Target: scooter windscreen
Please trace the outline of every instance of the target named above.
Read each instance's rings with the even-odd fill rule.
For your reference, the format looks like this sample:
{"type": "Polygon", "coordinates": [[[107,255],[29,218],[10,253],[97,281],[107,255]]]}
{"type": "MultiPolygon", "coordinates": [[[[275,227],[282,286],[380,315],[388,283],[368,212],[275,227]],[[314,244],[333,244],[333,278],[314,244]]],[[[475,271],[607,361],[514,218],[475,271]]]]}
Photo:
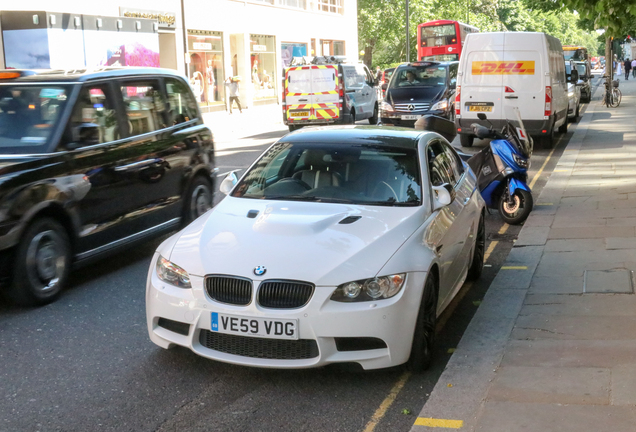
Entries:
{"type": "Polygon", "coordinates": [[[533,150],[533,142],[531,137],[527,133],[521,117],[519,108],[515,106],[505,106],[505,112],[509,130],[507,135],[511,138],[511,141],[525,157],[530,158],[533,150]]]}

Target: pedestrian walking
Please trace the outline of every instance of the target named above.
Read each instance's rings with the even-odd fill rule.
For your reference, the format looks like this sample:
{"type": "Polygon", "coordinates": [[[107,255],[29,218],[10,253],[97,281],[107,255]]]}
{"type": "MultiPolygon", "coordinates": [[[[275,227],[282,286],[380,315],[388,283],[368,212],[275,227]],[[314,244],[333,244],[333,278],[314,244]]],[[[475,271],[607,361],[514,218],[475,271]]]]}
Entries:
{"type": "Polygon", "coordinates": [[[635,79],[636,77],[636,58],[634,59],[633,59],[631,63],[632,71],[632,75],[635,79]]]}
{"type": "Polygon", "coordinates": [[[231,115],[234,101],[236,101],[240,113],[242,113],[242,109],[241,104],[239,98],[239,83],[241,79],[240,76],[230,77],[225,81],[225,85],[228,87],[229,97],[229,111],[231,115]]]}
{"type": "Polygon", "coordinates": [[[622,63],[619,61],[615,61],[615,73],[618,77],[619,76],[622,74],[622,63]]]}
{"type": "Polygon", "coordinates": [[[624,66],[625,80],[628,80],[629,78],[630,71],[632,66],[631,65],[631,61],[627,58],[625,58],[624,62],[624,66]]]}
{"type": "Polygon", "coordinates": [[[382,76],[382,72],[380,67],[378,65],[376,68],[375,86],[380,86],[380,81],[382,76]]]}

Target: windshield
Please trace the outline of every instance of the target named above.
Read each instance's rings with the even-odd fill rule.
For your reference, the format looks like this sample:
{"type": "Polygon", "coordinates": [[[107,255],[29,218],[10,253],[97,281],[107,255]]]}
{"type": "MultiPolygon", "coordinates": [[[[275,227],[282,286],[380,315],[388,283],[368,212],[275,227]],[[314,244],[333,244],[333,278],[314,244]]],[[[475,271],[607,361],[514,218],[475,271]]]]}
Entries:
{"type": "Polygon", "coordinates": [[[586,49],[582,48],[579,48],[575,49],[564,49],[563,51],[565,60],[585,60],[586,56],[586,49]]]}
{"type": "Polygon", "coordinates": [[[244,176],[233,191],[232,196],[241,198],[357,204],[362,205],[397,206],[409,206],[422,205],[420,170],[416,150],[372,145],[350,145],[345,143],[331,144],[301,143],[275,143],[244,176]]]}
{"type": "Polygon", "coordinates": [[[531,156],[533,149],[533,141],[527,133],[523,122],[521,116],[519,108],[515,106],[506,106],[505,110],[508,127],[508,134],[512,139],[512,143],[520,150],[521,154],[529,158],[531,156]]]}
{"type": "Polygon", "coordinates": [[[441,87],[446,85],[447,81],[447,67],[436,64],[434,64],[427,66],[418,66],[410,65],[410,66],[397,69],[391,81],[390,88],[396,88],[425,87],[441,87]]]}
{"type": "Polygon", "coordinates": [[[64,109],[71,87],[56,85],[0,85],[0,154],[23,154],[44,152],[59,118],[64,109]]]}
{"type": "Polygon", "coordinates": [[[457,41],[455,24],[445,24],[447,25],[427,26],[421,27],[421,47],[434,47],[455,44],[457,41]]]}

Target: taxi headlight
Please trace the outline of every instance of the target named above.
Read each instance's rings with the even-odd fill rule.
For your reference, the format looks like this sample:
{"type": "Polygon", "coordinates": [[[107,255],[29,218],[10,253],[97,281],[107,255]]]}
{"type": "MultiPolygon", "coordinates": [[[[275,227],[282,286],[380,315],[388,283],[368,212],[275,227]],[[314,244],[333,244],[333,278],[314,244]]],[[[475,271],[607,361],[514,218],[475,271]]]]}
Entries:
{"type": "Polygon", "coordinates": [[[398,294],[404,285],[406,278],[406,273],[398,274],[372,278],[350,282],[340,285],[331,296],[331,300],[341,302],[351,302],[370,301],[390,298],[398,294]]]}
{"type": "Polygon", "coordinates": [[[190,278],[188,274],[185,270],[159,255],[156,265],[156,271],[159,279],[174,286],[181,288],[191,288],[190,278]]]}

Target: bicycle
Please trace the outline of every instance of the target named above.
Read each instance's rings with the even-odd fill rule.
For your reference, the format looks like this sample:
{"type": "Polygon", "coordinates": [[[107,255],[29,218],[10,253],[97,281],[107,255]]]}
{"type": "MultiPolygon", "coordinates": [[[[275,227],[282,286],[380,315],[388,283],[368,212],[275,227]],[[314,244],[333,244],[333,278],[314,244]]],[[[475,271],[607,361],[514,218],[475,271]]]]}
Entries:
{"type": "Polygon", "coordinates": [[[622,99],[622,92],[618,89],[619,81],[617,80],[612,81],[610,88],[610,83],[609,76],[602,77],[605,79],[604,86],[605,88],[603,96],[602,103],[608,107],[618,107],[622,99]]]}

